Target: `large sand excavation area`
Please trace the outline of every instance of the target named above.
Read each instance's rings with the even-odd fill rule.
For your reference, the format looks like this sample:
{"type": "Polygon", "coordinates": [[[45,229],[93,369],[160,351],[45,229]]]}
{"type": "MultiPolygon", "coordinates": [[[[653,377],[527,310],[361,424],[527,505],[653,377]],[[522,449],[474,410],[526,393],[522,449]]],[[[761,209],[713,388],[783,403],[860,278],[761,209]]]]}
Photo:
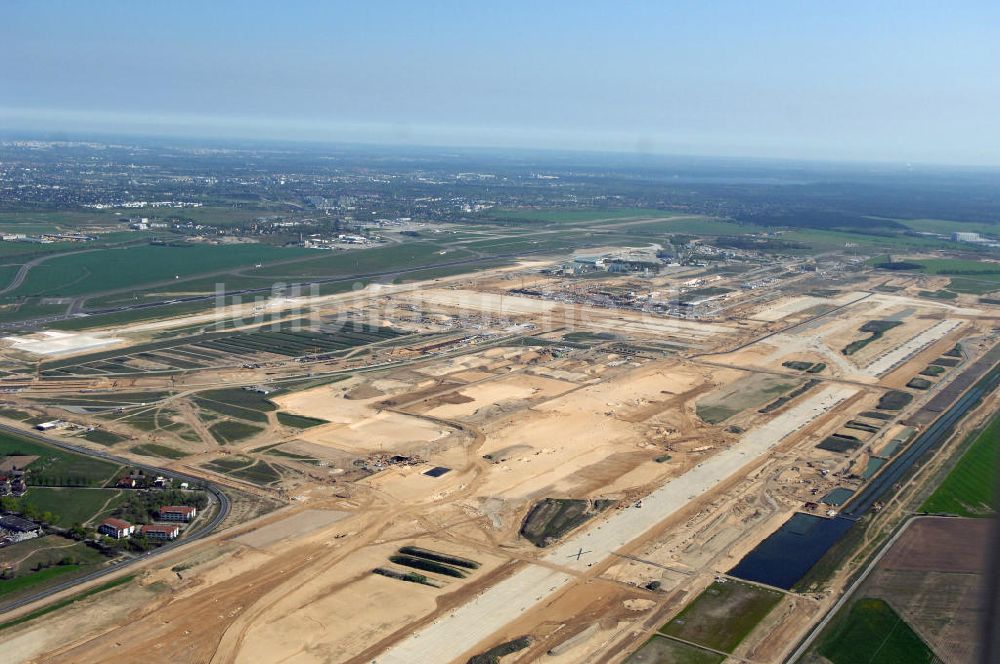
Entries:
{"type": "Polygon", "coordinates": [[[414,662],[453,661],[474,648],[474,644],[543,602],[574,579],[570,571],[581,571],[609,560],[614,552],[639,538],[683,508],[689,503],[758,458],[793,433],[855,394],[855,388],[829,388],[807,400],[760,428],[750,432],[735,446],[719,454],[647,496],[642,507],[634,507],[619,511],[599,525],[565,542],[543,558],[550,566],[567,568],[565,573],[549,567],[530,565],[417,632],[375,659],[379,664],[401,664],[414,662]]]}
{"type": "Polygon", "coordinates": [[[69,355],[99,349],[120,343],[122,339],[108,336],[98,333],[67,332],[51,330],[24,335],[3,337],[3,340],[9,342],[12,349],[38,356],[52,357],[63,355],[69,355]]]}
{"type": "Polygon", "coordinates": [[[764,308],[750,316],[750,319],[767,322],[775,322],[811,309],[842,306],[858,300],[867,294],[861,292],[847,292],[831,298],[824,298],[807,295],[787,298],[776,304],[770,303],[764,308]]]}
{"type": "MultiPolygon", "coordinates": [[[[259,485],[230,475],[230,485],[273,502],[261,515],[137,565],[135,581],[6,632],[11,661],[111,661],[322,664],[461,664],[501,643],[530,634],[534,645],[501,661],[622,662],[660,626],[794,512],[845,485],[855,490],[868,459],[956,372],[951,369],[903,410],[870,420],[874,435],[852,428],[888,389],[900,389],[931,362],[962,342],[962,369],[980,357],[994,321],[978,309],[907,296],[868,292],[855,280],[838,292],[785,286],[773,294],[733,289],[724,312],[691,319],[579,304],[540,288],[538,296],[507,294],[518,280],[504,273],[481,279],[457,279],[318,298],[307,302],[323,315],[405,312],[405,345],[347,361],[278,362],[256,369],[229,368],[196,379],[212,386],[298,385],[269,396],[278,410],[255,420],[263,430],[243,443],[202,445],[177,465],[195,473],[207,460],[250,458],[275,469],[281,479],[259,485]],[[563,528],[532,530],[533,519],[555,506],[580,517],[563,528]],[[860,445],[849,454],[815,448],[837,432],[855,436],[860,445]],[[861,327],[872,320],[899,322],[865,344],[861,327]],[[366,310],[373,291],[381,302],[366,310]],[[295,417],[321,419],[297,425],[295,417]]],[[[825,599],[814,594],[789,596],[766,645],[739,660],[777,661],[776,634],[791,642],[825,599]]],[[[566,280],[575,293],[599,281],[566,280]]],[[[530,279],[551,284],[554,278],[533,272],[530,279]]],[[[626,288],[612,280],[595,288],[626,288]]]]}
{"type": "Polygon", "coordinates": [[[451,432],[450,428],[435,422],[408,415],[393,412],[381,411],[357,421],[345,425],[334,424],[315,427],[301,435],[301,440],[359,453],[391,451],[409,452],[415,446],[420,446],[444,438],[451,432]]]}
{"type": "Polygon", "coordinates": [[[545,400],[567,392],[577,387],[574,383],[528,374],[523,374],[492,380],[486,380],[456,391],[452,397],[443,398],[440,405],[434,405],[424,413],[437,418],[452,419],[463,419],[471,417],[492,406],[504,407],[535,400],[545,400]]]}

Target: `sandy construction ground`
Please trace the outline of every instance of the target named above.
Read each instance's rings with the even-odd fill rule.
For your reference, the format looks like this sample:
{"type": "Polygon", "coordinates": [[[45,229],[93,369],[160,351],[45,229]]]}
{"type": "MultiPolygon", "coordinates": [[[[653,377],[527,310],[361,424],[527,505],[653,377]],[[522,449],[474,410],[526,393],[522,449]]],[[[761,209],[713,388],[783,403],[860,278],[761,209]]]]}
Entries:
{"type": "Polygon", "coordinates": [[[476,380],[517,363],[521,357],[529,357],[537,354],[522,348],[496,347],[444,360],[421,368],[421,372],[429,376],[441,377],[446,375],[450,378],[459,378],[465,380],[476,380]]]}
{"type": "Polygon", "coordinates": [[[483,496],[502,496],[508,499],[524,499],[545,491],[574,495],[589,491],[587,467],[598,467],[616,454],[634,450],[643,443],[646,431],[640,412],[648,408],[651,418],[655,412],[670,410],[674,416],[680,415],[675,405],[671,408],[666,402],[705,383],[704,371],[672,361],[652,362],[642,368],[551,399],[522,412],[491,422],[482,429],[486,438],[480,453],[491,455],[497,462],[489,466],[476,494],[483,496]]]}
{"type": "Polygon", "coordinates": [[[670,515],[682,509],[692,498],[704,493],[731,476],[794,433],[857,393],[857,388],[842,386],[830,386],[803,400],[766,423],[744,434],[738,444],[716,454],[678,478],[669,482],[643,499],[641,508],[635,507],[618,511],[598,528],[593,528],[560,544],[544,557],[546,561],[580,570],[584,569],[596,560],[588,555],[566,560],[581,547],[593,551],[596,559],[600,560],[640,536],[670,515]]]}
{"type": "Polygon", "coordinates": [[[882,355],[863,369],[871,376],[880,376],[888,372],[904,361],[924,348],[944,337],[963,325],[962,321],[955,321],[943,321],[909,339],[894,349],[882,355]]]}
{"type": "Polygon", "coordinates": [[[980,308],[962,306],[921,298],[916,298],[903,295],[897,295],[882,293],[876,293],[871,296],[871,301],[887,306],[906,307],[916,306],[923,308],[945,312],[957,316],[979,316],[985,312],[980,308]]]}
{"type": "Polygon", "coordinates": [[[942,314],[973,314],[979,311],[934,303],[928,304],[922,299],[877,294],[863,299],[846,300],[854,303],[839,311],[773,336],[732,353],[713,355],[712,360],[736,366],[777,370],[785,360],[801,360],[826,363],[827,368],[821,375],[829,375],[872,383],[895,370],[934,343],[964,330],[968,323],[962,318],[941,319],[942,314]],[[858,331],[869,320],[900,320],[902,324],[886,332],[881,339],[875,340],[850,356],[843,355],[843,348],[853,341],[867,337],[869,333],[858,331]]]}
{"type": "MultiPolygon", "coordinates": [[[[430,340],[385,352],[393,366],[381,364],[382,351],[351,359],[379,361],[339,382],[274,396],[281,411],[327,421],[308,429],[282,424],[270,413],[267,431],[240,445],[218,446],[176,462],[194,472],[207,461],[234,452],[272,464],[282,475],[275,483],[247,488],[288,500],[279,511],[144,561],[129,610],[80,611],[73,607],[4,633],[17,661],[176,661],[389,664],[460,663],[498,643],[529,633],[536,643],[505,661],[617,662],[795,511],[809,508],[835,487],[858,488],[845,470],[864,466],[871,448],[847,455],[816,450],[816,443],[838,430],[877,446],[899,428],[889,423],[871,438],[843,425],[874,405],[884,389],[899,388],[939,353],[961,340],[967,363],[976,358],[993,322],[960,307],[907,297],[846,292],[829,299],[796,294],[789,285],[755,318],[739,320],[740,311],[759,310],[761,293],[736,292],[725,320],[689,320],[505,294],[518,280],[500,272],[485,280],[463,276],[452,289],[439,282],[383,287],[314,299],[308,305],[332,314],[404,312],[388,322],[434,334],[430,340]],[[610,499],[611,505],[539,548],[519,533],[527,513],[543,498],[610,499]],[[408,544],[479,561],[464,577],[398,557],[408,544]],[[850,357],[841,353],[865,321],[896,319],[903,323],[850,357]],[[808,390],[762,414],[781,388],[812,380],[808,390]],[[733,413],[713,424],[698,416],[712,401],[733,413]],[[787,359],[827,364],[817,375],[782,366],[787,359]],[[614,334],[566,338],[572,329],[614,334]],[[373,574],[381,566],[404,578],[373,574]],[[65,637],[45,631],[51,626],[65,630],[65,637]]],[[[742,644],[736,658],[775,662],[826,601],[811,592],[791,598],[742,644]]],[[[236,387],[341,371],[341,358],[308,363],[276,362],[257,368],[231,368],[173,386],[178,404],[203,385],[236,387]]],[[[593,286],[591,280],[565,280],[573,298],[591,288],[633,289],[632,278],[593,286]]],[[[151,324],[137,335],[192,322],[187,318],[151,324]]],[[[291,311],[302,303],[283,301],[273,311],[291,311]]],[[[921,392],[902,419],[925,402],[921,392]]],[[[111,590],[107,603],[127,595],[111,590]]]]}
{"type": "Polygon", "coordinates": [[[569,574],[538,565],[528,565],[510,577],[495,585],[449,614],[437,620],[373,660],[377,664],[406,664],[438,662],[450,662],[506,624],[513,621],[567,585],[574,578],[569,574]]]}
{"type": "Polygon", "coordinates": [[[304,416],[322,419],[339,424],[350,424],[373,414],[372,404],[384,398],[382,394],[365,399],[353,399],[345,398],[344,394],[361,381],[351,381],[350,384],[342,383],[321,386],[307,390],[278,396],[272,400],[283,410],[304,416]]]}
{"type": "Polygon", "coordinates": [[[422,307],[441,307],[464,311],[474,311],[479,315],[488,314],[504,316],[533,316],[554,325],[563,325],[571,329],[587,329],[639,334],[686,334],[699,339],[732,332],[731,328],[722,324],[663,317],[622,310],[611,310],[511,295],[503,295],[465,290],[442,290],[423,290],[406,296],[422,307]]]}
{"type": "Polygon", "coordinates": [[[732,329],[722,324],[653,316],[621,311],[589,310],[586,318],[581,316],[577,327],[595,331],[631,335],[650,336],[665,335],[683,339],[704,341],[714,336],[732,334],[732,329]]]}
{"type": "MultiPolygon", "coordinates": [[[[296,584],[252,619],[234,646],[234,662],[270,662],[319,663],[346,660],[383,638],[397,625],[410,623],[433,613],[443,593],[455,592],[468,581],[456,579],[443,590],[403,582],[370,573],[373,566],[389,565],[387,558],[399,547],[399,542],[386,542],[367,547],[339,561],[336,568],[317,571],[307,584],[296,584]]],[[[441,540],[418,538],[406,542],[437,551],[473,556],[482,566],[471,575],[476,578],[486,576],[505,562],[503,558],[441,540]]]]}
{"type": "Polygon", "coordinates": [[[434,407],[426,411],[427,415],[448,419],[463,419],[477,414],[481,409],[496,405],[502,406],[514,402],[523,402],[531,400],[552,398],[575,388],[576,384],[569,382],[522,373],[517,375],[475,384],[457,391],[456,394],[467,400],[460,403],[446,403],[434,407]]]}
{"type": "Polygon", "coordinates": [[[280,542],[299,537],[335,523],[348,516],[348,513],[339,511],[310,509],[298,513],[293,516],[251,531],[232,540],[237,543],[256,548],[266,548],[280,542]]]}
{"type": "Polygon", "coordinates": [[[450,290],[430,289],[411,294],[410,298],[420,304],[424,309],[438,307],[454,308],[465,311],[486,312],[499,315],[543,314],[555,310],[559,305],[554,302],[518,296],[503,296],[498,294],[466,290],[450,290]]]}
{"type": "MultiPolygon", "coordinates": [[[[849,387],[828,387],[783,413],[767,424],[746,434],[739,444],[712,457],[680,477],[670,482],[643,499],[642,506],[620,510],[553,548],[542,560],[554,566],[582,573],[595,564],[608,560],[614,552],[643,535],[658,524],[685,507],[692,499],[708,491],[752,462],[793,433],[857,393],[857,389],[849,387]]],[[[573,575],[548,567],[529,565],[514,575],[496,584],[480,595],[413,634],[375,659],[380,664],[409,664],[415,662],[449,662],[458,658],[474,644],[546,600],[573,580],[573,575]]]]}
{"type": "Polygon", "coordinates": [[[774,322],[815,307],[826,305],[841,306],[863,297],[866,293],[858,292],[846,292],[831,298],[823,298],[811,296],[800,296],[786,299],[777,304],[769,303],[767,307],[750,316],[750,319],[767,322],[774,322]]]}
{"type": "Polygon", "coordinates": [[[307,430],[299,436],[302,440],[362,454],[384,451],[405,453],[411,451],[414,446],[421,446],[446,437],[453,430],[438,423],[413,416],[389,411],[382,411],[347,424],[333,424],[317,426],[307,430]]]}
{"type": "Polygon", "coordinates": [[[121,343],[122,339],[108,336],[98,333],[66,332],[51,330],[47,330],[22,336],[10,336],[3,338],[10,342],[13,349],[41,356],[49,356],[66,355],[89,351],[121,343]]]}

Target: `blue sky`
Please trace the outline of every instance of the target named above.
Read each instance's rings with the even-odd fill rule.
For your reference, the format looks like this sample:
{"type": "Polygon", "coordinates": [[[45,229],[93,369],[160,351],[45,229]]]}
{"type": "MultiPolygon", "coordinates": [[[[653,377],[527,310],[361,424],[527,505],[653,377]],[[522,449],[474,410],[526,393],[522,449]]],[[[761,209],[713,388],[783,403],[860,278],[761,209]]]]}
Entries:
{"type": "Polygon", "coordinates": [[[5,0],[0,7],[0,128],[67,132],[96,131],[357,142],[557,148],[689,154],[1000,165],[1000,3],[972,0],[956,3],[890,0],[823,2],[747,1],[635,2],[272,2],[58,2],[5,0]]]}

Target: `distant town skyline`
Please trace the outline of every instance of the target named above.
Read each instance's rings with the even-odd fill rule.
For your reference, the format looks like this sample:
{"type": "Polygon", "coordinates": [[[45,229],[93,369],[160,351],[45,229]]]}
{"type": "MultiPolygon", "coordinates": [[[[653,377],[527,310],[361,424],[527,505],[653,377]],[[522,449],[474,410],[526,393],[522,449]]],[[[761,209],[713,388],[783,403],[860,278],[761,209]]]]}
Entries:
{"type": "Polygon", "coordinates": [[[1,22],[0,129],[45,132],[87,132],[327,142],[549,149],[831,160],[1000,166],[1000,83],[993,73],[1000,51],[995,35],[1000,6],[977,0],[956,7],[898,0],[817,5],[780,0],[768,3],[610,2],[469,4],[453,2],[308,5],[241,2],[148,4],[42,2],[7,5],[1,22]]]}

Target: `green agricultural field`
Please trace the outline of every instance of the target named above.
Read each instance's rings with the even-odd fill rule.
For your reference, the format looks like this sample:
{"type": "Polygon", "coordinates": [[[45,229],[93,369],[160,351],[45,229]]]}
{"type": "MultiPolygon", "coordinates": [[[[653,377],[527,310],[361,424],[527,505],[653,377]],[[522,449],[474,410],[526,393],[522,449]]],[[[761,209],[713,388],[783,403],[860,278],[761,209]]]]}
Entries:
{"type": "Polygon", "coordinates": [[[219,414],[249,421],[264,423],[269,422],[266,413],[278,409],[275,405],[257,393],[237,388],[233,389],[213,390],[200,393],[192,400],[198,407],[219,414]]]}
{"type": "Polygon", "coordinates": [[[587,331],[577,331],[564,334],[562,340],[570,342],[598,342],[614,340],[619,337],[613,333],[605,332],[594,333],[587,331]]]}
{"type": "Polygon", "coordinates": [[[214,424],[209,427],[209,431],[219,444],[223,444],[235,442],[251,437],[261,432],[262,428],[238,421],[226,420],[214,424]]]}
{"type": "Polygon", "coordinates": [[[271,412],[277,409],[277,406],[260,393],[238,388],[228,388],[202,392],[198,393],[199,397],[219,403],[232,405],[240,408],[263,412],[271,412]]]}
{"type": "MultiPolygon", "coordinates": [[[[42,370],[47,375],[59,376],[72,375],[94,375],[106,371],[117,374],[146,373],[141,365],[129,365],[129,361],[141,360],[159,363],[158,371],[179,371],[201,366],[244,363],[253,354],[275,354],[294,357],[324,353],[346,352],[354,347],[389,341],[404,334],[389,328],[365,326],[351,323],[337,324],[331,322],[311,330],[308,325],[296,325],[306,319],[300,319],[275,325],[262,324],[246,331],[208,332],[159,340],[122,350],[104,351],[43,363],[42,370]]],[[[207,395],[208,400],[246,407],[247,396],[234,401],[207,395]]]]}
{"type": "MultiPolygon", "coordinates": [[[[121,224],[123,220],[111,210],[89,210],[83,211],[55,210],[42,212],[30,210],[23,211],[8,211],[0,212],[0,230],[6,232],[32,234],[37,233],[67,231],[74,232],[81,226],[121,224]]],[[[134,232],[124,231],[101,236],[102,240],[112,236],[136,236],[134,232]]],[[[82,245],[75,243],[62,243],[78,248],[82,245]]],[[[133,214],[135,210],[126,210],[125,214],[133,214]]]]}
{"type": "Polygon", "coordinates": [[[289,380],[276,380],[275,383],[280,386],[284,393],[302,391],[324,385],[328,385],[348,379],[350,374],[335,374],[335,375],[301,378],[297,378],[289,380]]]}
{"type": "Polygon", "coordinates": [[[726,657],[721,655],[660,636],[654,636],[644,646],[634,653],[626,660],[626,664],[722,664],[726,657]]]}
{"type": "Polygon", "coordinates": [[[513,261],[498,259],[437,268],[431,268],[405,273],[394,279],[394,283],[405,283],[437,279],[486,270],[512,265],[513,261]]]}
{"type": "Polygon", "coordinates": [[[245,468],[232,471],[229,474],[234,477],[256,484],[263,485],[268,485],[281,479],[281,475],[274,467],[264,461],[259,461],[253,465],[245,468]]]}
{"type": "Polygon", "coordinates": [[[186,453],[168,446],[152,443],[147,443],[130,448],[133,453],[149,456],[154,456],[173,459],[180,459],[188,455],[186,453]]]}
{"type": "Polygon", "coordinates": [[[685,215],[665,221],[660,220],[633,224],[618,230],[628,236],[643,236],[663,240],[662,235],[669,234],[711,235],[715,236],[730,235],[737,235],[766,231],[766,227],[745,223],[741,223],[708,217],[689,216],[685,215]]]}
{"type": "Polygon", "coordinates": [[[644,218],[677,216],[684,213],[647,208],[585,209],[558,208],[540,209],[521,208],[513,209],[498,208],[491,210],[484,214],[484,218],[498,222],[517,223],[566,224],[588,223],[611,220],[619,220],[633,218],[644,218]]]}
{"type": "Polygon", "coordinates": [[[281,425],[303,429],[328,423],[328,421],[322,419],[309,417],[283,412],[276,413],[277,420],[281,425]]]}
{"type": "Polygon", "coordinates": [[[209,468],[217,472],[228,473],[240,469],[248,467],[254,463],[254,458],[241,455],[232,455],[227,457],[223,457],[206,463],[203,467],[209,468]]]}
{"type": "Polygon", "coordinates": [[[74,296],[161,281],[172,280],[176,277],[187,277],[214,270],[242,267],[251,267],[256,263],[300,258],[311,255],[310,250],[294,248],[281,248],[257,244],[219,245],[164,246],[142,245],[124,248],[105,249],[97,253],[76,254],[53,258],[32,269],[24,282],[12,295],[74,296]]]}
{"type": "Polygon", "coordinates": [[[421,241],[377,247],[369,249],[338,252],[311,250],[315,258],[289,265],[267,267],[255,271],[254,275],[260,277],[270,277],[280,281],[290,278],[300,280],[312,277],[350,277],[363,274],[429,266],[439,263],[475,257],[472,253],[464,250],[448,249],[445,255],[438,253],[447,248],[438,243],[421,241]]]}
{"type": "MultiPolygon", "coordinates": [[[[12,304],[0,305],[0,322],[14,322],[41,317],[61,314],[66,311],[67,304],[50,304],[42,303],[39,298],[28,298],[12,304]]],[[[14,300],[2,295],[0,302],[8,299],[14,300]]]]}
{"type": "Polygon", "coordinates": [[[253,451],[260,451],[263,449],[267,449],[263,453],[270,456],[274,456],[292,460],[299,462],[317,466],[321,463],[320,459],[311,456],[289,452],[278,449],[259,448],[253,451]]]}
{"type": "Polygon", "coordinates": [[[58,526],[67,527],[85,523],[96,516],[108,513],[123,500],[123,491],[114,489],[64,488],[32,487],[21,500],[23,506],[32,506],[38,513],[49,512],[58,517],[58,526]]]}
{"type": "Polygon", "coordinates": [[[29,485],[80,486],[103,486],[119,472],[120,466],[109,462],[65,451],[6,433],[0,432],[0,456],[17,455],[39,456],[37,460],[29,465],[29,485]]]}
{"type": "Polygon", "coordinates": [[[929,259],[915,262],[923,266],[924,272],[928,274],[952,277],[946,289],[959,293],[986,294],[1000,289],[1000,263],[963,259],[929,259]]]}
{"type": "Polygon", "coordinates": [[[215,413],[243,420],[261,423],[268,423],[268,418],[266,414],[255,410],[251,410],[196,397],[193,402],[200,408],[215,413]]]}
{"type": "Polygon", "coordinates": [[[103,445],[110,446],[127,439],[126,437],[109,431],[98,429],[87,432],[80,437],[89,441],[103,445]]]}
{"type": "Polygon", "coordinates": [[[963,293],[981,295],[1000,291],[1000,274],[994,274],[990,275],[985,274],[981,275],[964,277],[953,277],[948,284],[948,288],[959,293],[963,293]]]}
{"type": "MultiPolygon", "coordinates": [[[[159,428],[156,409],[147,409],[121,418],[119,415],[111,415],[114,419],[122,421],[130,426],[143,431],[152,432],[159,428]]],[[[108,415],[101,415],[107,419],[108,415]]]]}
{"type": "Polygon", "coordinates": [[[872,598],[864,598],[853,603],[847,613],[842,609],[823,635],[816,650],[833,664],[929,664],[937,661],[933,653],[920,638],[884,600],[872,598]]]}
{"type": "Polygon", "coordinates": [[[201,440],[194,431],[180,418],[180,414],[176,411],[164,408],[158,409],[148,409],[123,418],[118,415],[101,415],[101,417],[119,420],[137,429],[150,432],[159,431],[165,431],[173,433],[183,439],[197,442],[201,440]]]}
{"type": "Polygon", "coordinates": [[[257,461],[247,456],[234,456],[227,458],[218,459],[206,463],[201,467],[253,483],[264,485],[272,483],[280,479],[280,473],[268,463],[261,461],[257,461]]]}
{"type": "Polygon", "coordinates": [[[89,566],[75,564],[57,565],[59,564],[36,571],[32,571],[22,575],[18,575],[11,579],[0,579],[0,597],[5,599],[32,592],[37,592],[46,586],[51,585],[63,580],[68,576],[80,574],[90,570],[89,566]]]}
{"type": "Polygon", "coordinates": [[[896,253],[903,249],[922,250],[946,248],[956,249],[961,247],[960,243],[929,238],[911,237],[897,234],[877,235],[839,231],[815,229],[797,229],[783,232],[780,239],[798,242],[808,245],[817,251],[832,251],[845,249],[848,243],[857,245],[868,251],[872,249],[881,249],[888,252],[896,253]]]}
{"type": "Polygon", "coordinates": [[[93,242],[86,245],[70,242],[64,242],[41,244],[18,242],[0,242],[0,258],[4,263],[13,262],[25,262],[32,259],[51,254],[63,253],[73,251],[79,251],[94,247],[93,242]]]}
{"type": "Polygon", "coordinates": [[[947,258],[945,259],[930,259],[913,261],[923,266],[925,273],[935,275],[1000,275],[1000,263],[989,263],[976,260],[947,258]]]}
{"type": "Polygon", "coordinates": [[[724,582],[716,582],[711,585],[658,631],[664,634],[724,652],[732,652],[783,598],[781,592],[731,580],[724,582]]]}
{"type": "Polygon", "coordinates": [[[955,232],[975,232],[996,235],[1000,235],[1000,224],[995,224],[957,221],[933,219],[894,219],[915,231],[948,234],[955,232]]]}
{"type": "MultiPolygon", "coordinates": [[[[948,291],[955,293],[986,294],[1000,289],[1000,263],[968,259],[952,259],[931,259],[912,261],[905,261],[908,270],[918,270],[926,274],[952,277],[946,289],[934,292],[924,291],[919,294],[926,297],[939,297],[949,299],[955,295],[947,296],[948,291]]],[[[869,262],[876,264],[884,262],[884,258],[880,257],[869,262]]]]}
{"type": "MultiPolygon", "coordinates": [[[[241,206],[240,207],[224,206],[210,206],[179,208],[158,211],[157,215],[168,219],[189,220],[199,223],[220,226],[229,226],[255,222],[258,217],[275,214],[274,210],[264,207],[241,206]]],[[[129,213],[129,210],[123,210],[124,213],[129,213]]]]}
{"type": "Polygon", "coordinates": [[[927,291],[918,291],[918,296],[932,299],[947,300],[952,300],[958,297],[957,293],[946,290],[927,291]]]}
{"type": "MultiPolygon", "coordinates": [[[[147,233],[125,232],[115,232],[100,235],[97,240],[85,243],[65,242],[58,242],[42,244],[21,242],[0,242],[0,264],[22,263],[39,258],[63,254],[73,253],[117,246],[140,244],[147,242],[151,236],[147,233]]],[[[39,227],[15,229],[0,223],[0,230],[17,232],[34,233],[53,230],[39,227]]],[[[4,213],[0,213],[1,219],[4,213]]]]}
{"type": "Polygon", "coordinates": [[[921,507],[922,512],[952,514],[957,516],[972,517],[992,516],[996,487],[996,469],[1000,444],[1000,417],[997,417],[984,429],[977,436],[942,483],[921,507]]]}
{"type": "MultiPolygon", "coordinates": [[[[275,283],[307,281],[311,279],[340,277],[350,280],[345,284],[325,284],[323,288],[335,288],[340,291],[350,289],[355,282],[366,283],[362,277],[352,281],[353,276],[368,273],[379,273],[431,266],[438,263],[475,258],[475,254],[464,249],[448,248],[438,242],[420,241],[351,251],[330,251],[266,247],[262,245],[237,245],[252,253],[251,247],[261,247],[271,252],[290,252],[286,254],[276,254],[277,258],[266,258],[264,268],[248,270],[246,274],[224,274],[199,278],[196,273],[209,271],[204,269],[179,275],[181,279],[165,285],[141,287],[144,282],[169,280],[173,275],[155,280],[144,280],[132,291],[102,296],[88,300],[87,306],[95,308],[167,299],[175,292],[213,294],[220,283],[228,290],[271,288],[275,283]],[[294,263],[267,266],[267,261],[297,259],[294,263]]],[[[136,316],[154,317],[162,309],[158,307],[152,310],[107,315],[129,317],[115,322],[129,322],[136,316]]],[[[214,269],[248,267],[258,261],[252,258],[249,262],[216,266],[214,269]]],[[[466,266],[451,266],[451,270],[472,271],[478,268],[476,264],[466,266]]],[[[187,307],[205,307],[204,303],[183,303],[187,307]]],[[[245,295],[244,300],[252,299],[254,295],[245,295]]]]}
{"type": "MultiPolygon", "coordinates": [[[[181,303],[91,316],[78,317],[52,323],[47,326],[53,329],[72,331],[84,330],[97,327],[106,327],[174,317],[208,311],[216,306],[214,300],[206,301],[181,303]]],[[[64,311],[66,307],[59,304],[59,309],[64,311]]]]}
{"type": "Polygon", "coordinates": [[[11,282],[21,266],[18,264],[4,264],[0,266],[0,289],[4,288],[11,282]]]}
{"type": "Polygon", "coordinates": [[[0,565],[13,567],[14,578],[0,579],[0,596],[5,600],[18,595],[35,592],[55,582],[90,571],[97,565],[104,561],[104,557],[96,550],[73,540],[53,535],[49,535],[15,544],[0,549],[0,565]]]}

